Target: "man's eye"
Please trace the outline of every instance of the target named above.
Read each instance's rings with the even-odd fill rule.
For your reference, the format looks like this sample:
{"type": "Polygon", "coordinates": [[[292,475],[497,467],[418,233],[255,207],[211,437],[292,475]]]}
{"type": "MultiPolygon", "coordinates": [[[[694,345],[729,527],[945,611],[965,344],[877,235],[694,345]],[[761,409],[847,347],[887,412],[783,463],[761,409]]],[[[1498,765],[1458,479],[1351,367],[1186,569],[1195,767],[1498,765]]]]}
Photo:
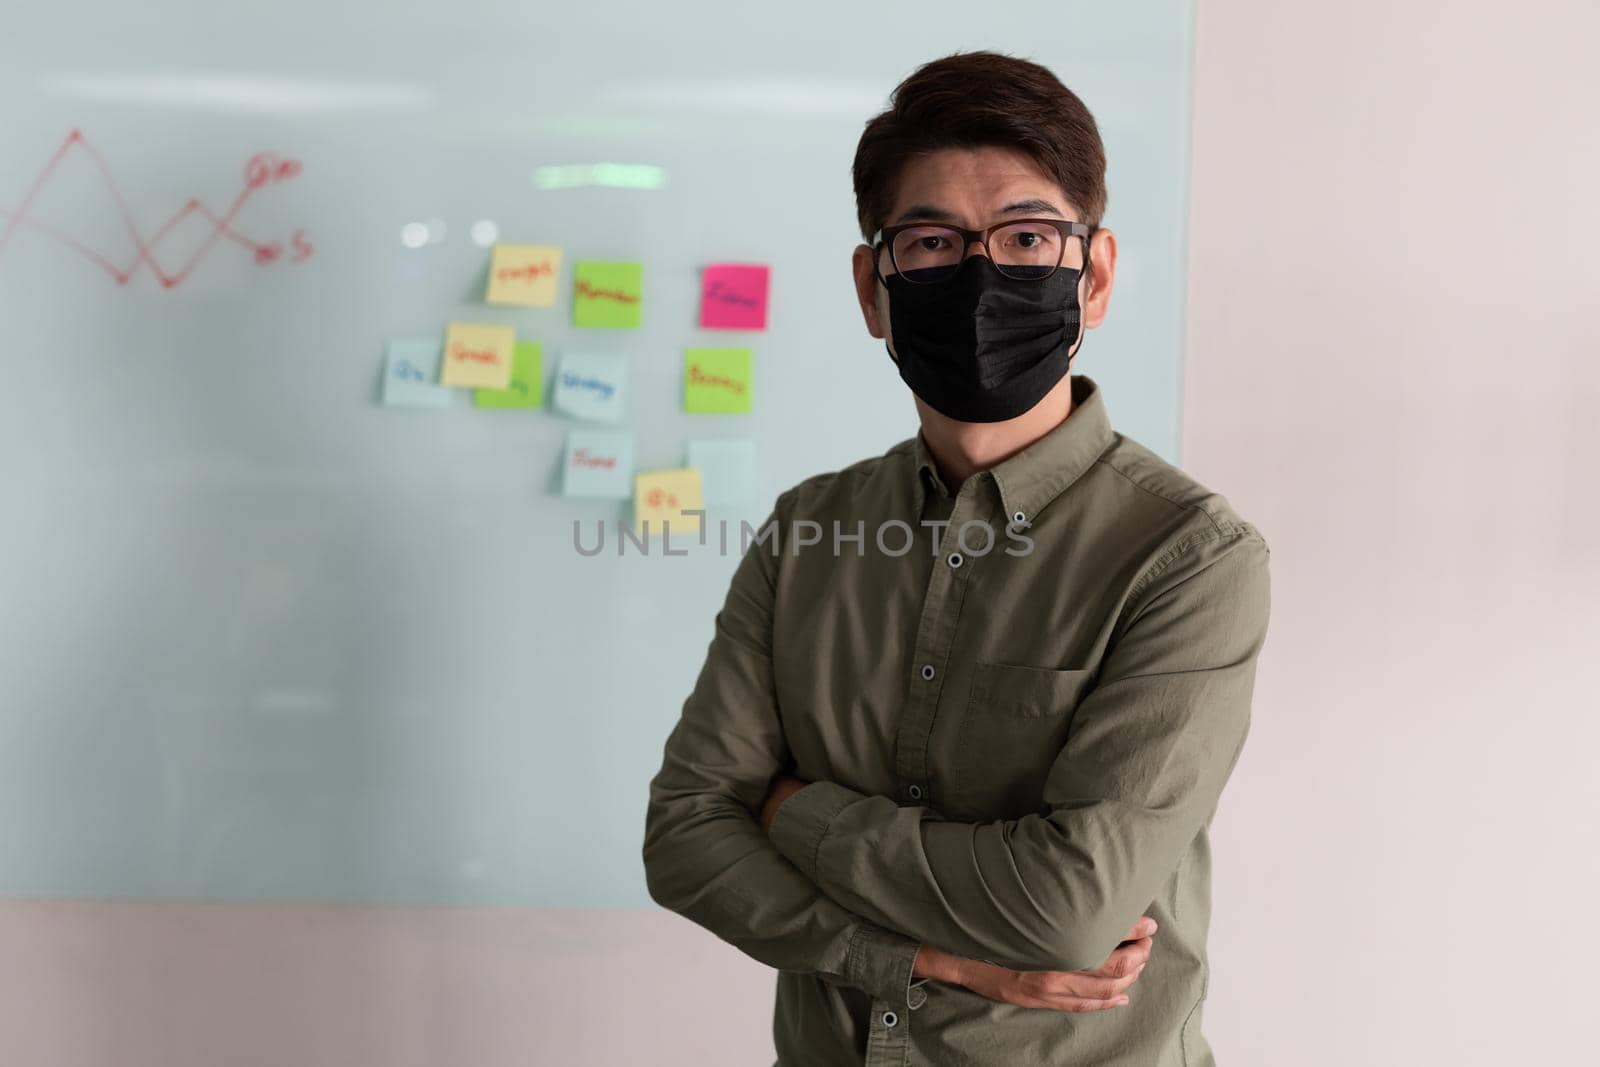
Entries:
{"type": "Polygon", "coordinates": [[[925,251],[937,251],[944,243],[943,237],[935,236],[925,236],[919,240],[919,244],[925,251]]]}

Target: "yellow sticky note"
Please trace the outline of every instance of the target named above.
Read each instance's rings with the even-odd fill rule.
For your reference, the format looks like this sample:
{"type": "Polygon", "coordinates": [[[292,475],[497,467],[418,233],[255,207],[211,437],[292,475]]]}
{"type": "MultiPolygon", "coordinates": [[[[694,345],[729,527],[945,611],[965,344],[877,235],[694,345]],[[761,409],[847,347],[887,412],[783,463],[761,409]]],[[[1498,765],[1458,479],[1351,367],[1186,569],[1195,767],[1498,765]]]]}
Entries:
{"type": "Polygon", "coordinates": [[[639,472],[635,475],[634,530],[642,533],[648,520],[648,530],[653,533],[662,531],[669,521],[671,534],[698,535],[702,517],[697,514],[683,514],[684,509],[703,509],[702,474],[698,468],[686,467],[639,472]]]}
{"type": "Polygon", "coordinates": [[[483,324],[452,323],[448,326],[441,366],[440,385],[495,389],[507,389],[511,383],[515,337],[515,327],[483,324]]]}
{"type": "Polygon", "coordinates": [[[560,247],[540,245],[496,244],[493,251],[485,300],[491,304],[530,306],[553,306],[556,298],[556,286],[562,255],[560,247]]]}

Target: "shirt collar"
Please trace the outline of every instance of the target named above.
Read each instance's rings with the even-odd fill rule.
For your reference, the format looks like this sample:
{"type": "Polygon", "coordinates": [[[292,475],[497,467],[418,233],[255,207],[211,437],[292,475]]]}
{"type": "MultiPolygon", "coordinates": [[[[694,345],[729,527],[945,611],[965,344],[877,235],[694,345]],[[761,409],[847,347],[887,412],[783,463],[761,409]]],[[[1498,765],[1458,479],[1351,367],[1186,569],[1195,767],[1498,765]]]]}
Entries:
{"type": "MultiPolygon", "coordinates": [[[[1062,493],[1100,457],[1115,440],[1102,392],[1093,379],[1081,374],[1071,376],[1073,405],[1068,417],[1030,445],[984,472],[996,483],[1007,521],[1031,524],[1036,514],[1062,493]]],[[[913,444],[916,463],[916,497],[920,511],[929,490],[951,496],[939,473],[920,428],[913,444]]]]}

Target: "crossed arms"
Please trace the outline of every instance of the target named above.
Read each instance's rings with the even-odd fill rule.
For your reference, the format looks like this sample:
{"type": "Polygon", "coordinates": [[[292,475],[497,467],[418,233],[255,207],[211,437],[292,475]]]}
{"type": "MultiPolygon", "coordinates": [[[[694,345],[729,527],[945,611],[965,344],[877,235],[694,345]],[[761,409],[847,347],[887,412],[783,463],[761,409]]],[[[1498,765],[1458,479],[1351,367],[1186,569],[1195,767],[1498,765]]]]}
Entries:
{"type": "Polygon", "coordinates": [[[1008,820],[963,822],[824,780],[807,784],[782,802],[766,834],[757,819],[771,782],[789,763],[774,692],[771,639],[777,561],[769,551],[748,551],[735,574],[702,671],[664,750],[663,766],[651,783],[643,854],[651,897],[775,969],[812,973],[903,1004],[919,944],[1021,970],[1073,971],[1094,968],[1107,958],[1150,904],[1212,812],[1246,738],[1257,655],[1264,641],[1269,607],[1268,547],[1252,526],[1241,524],[1196,539],[1145,575],[1093,688],[1077,706],[1069,739],[1052,766],[1042,792],[1048,811],[1008,820]]]}

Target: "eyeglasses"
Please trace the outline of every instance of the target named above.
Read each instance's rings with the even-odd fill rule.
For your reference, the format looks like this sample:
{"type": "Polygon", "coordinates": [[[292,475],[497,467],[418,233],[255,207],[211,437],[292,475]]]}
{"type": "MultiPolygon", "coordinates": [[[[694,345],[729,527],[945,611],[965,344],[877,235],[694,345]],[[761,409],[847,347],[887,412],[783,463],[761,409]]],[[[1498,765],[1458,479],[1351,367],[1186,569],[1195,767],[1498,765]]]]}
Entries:
{"type": "Polygon", "coordinates": [[[999,273],[1017,279],[1044,280],[1062,266],[1081,270],[1088,259],[1090,226],[1076,221],[1034,218],[1008,221],[977,231],[947,225],[915,222],[882,228],[873,237],[874,264],[880,281],[885,281],[879,268],[882,249],[887,246],[894,271],[907,281],[922,284],[942,282],[953,276],[965,260],[967,247],[978,241],[999,273]]]}

